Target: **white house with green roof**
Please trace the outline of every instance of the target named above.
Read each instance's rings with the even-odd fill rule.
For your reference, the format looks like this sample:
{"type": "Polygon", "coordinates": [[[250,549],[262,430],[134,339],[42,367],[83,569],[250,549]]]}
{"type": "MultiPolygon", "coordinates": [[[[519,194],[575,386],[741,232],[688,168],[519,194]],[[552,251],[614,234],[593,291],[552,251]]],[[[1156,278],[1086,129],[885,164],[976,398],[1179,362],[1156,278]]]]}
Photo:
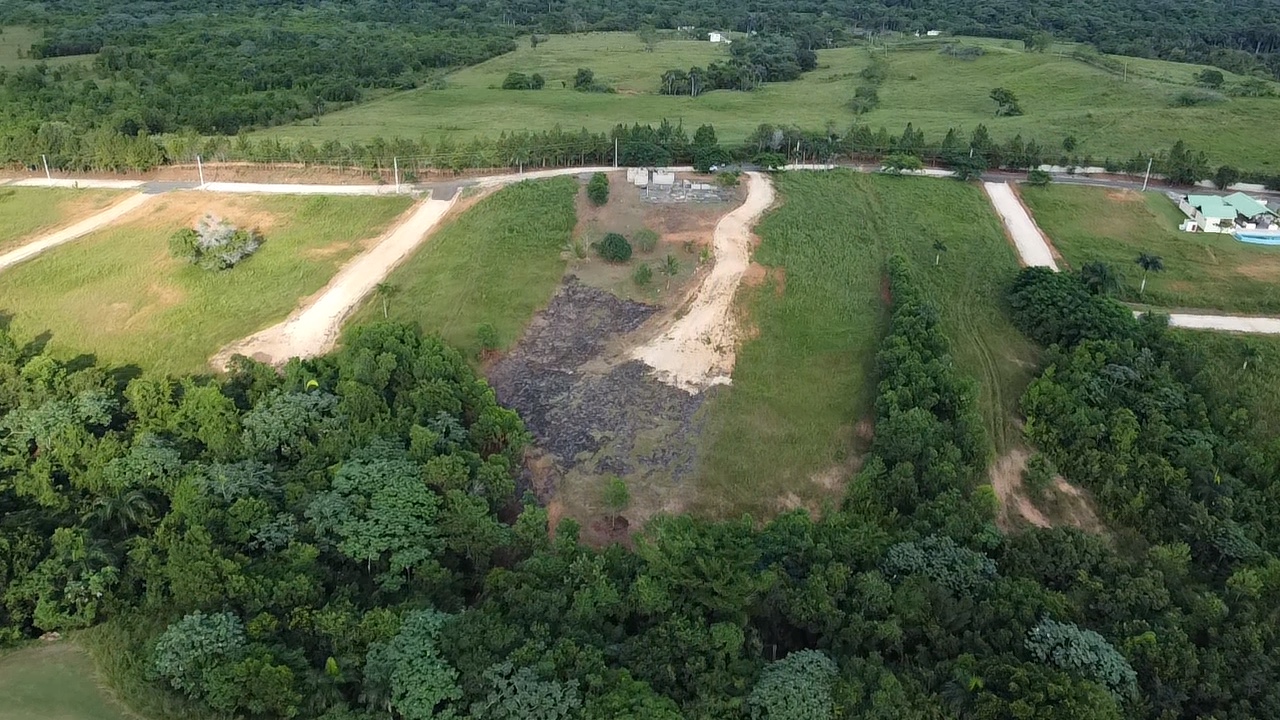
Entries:
{"type": "Polygon", "coordinates": [[[1206,232],[1228,233],[1243,229],[1268,229],[1277,225],[1277,215],[1265,204],[1239,191],[1226,196],[1190,194],[1178,199],[1178,207],[1191,220],[1182,226],[1184,230],[1206,232]]]}

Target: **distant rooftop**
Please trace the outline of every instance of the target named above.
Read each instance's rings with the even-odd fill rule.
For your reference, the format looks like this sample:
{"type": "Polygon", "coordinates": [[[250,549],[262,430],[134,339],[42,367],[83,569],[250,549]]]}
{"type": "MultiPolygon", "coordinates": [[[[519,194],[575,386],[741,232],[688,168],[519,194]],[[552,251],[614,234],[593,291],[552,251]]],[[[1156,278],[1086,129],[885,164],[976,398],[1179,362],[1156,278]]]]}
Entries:
{"type": "Polygon", "coordinates": [[[1250,217],[1254,217],[1261,214],[1270,214],[1272,211],[1264,204],[1251,197],[1240,192],[1236,192],[1225,197],[1224,201],[1236,209],[1243,215],[1250,217]]]}
{"type": "Polygon", "coordinates": [[[1240,192],[1236,192],[1224,197],[1213,195],[1187,195],[1187,202],[1198,209],[1206,218],[1221,219],[1233,219],[1238,215],[1252,218],[1262,214],[1276,214],[1264,204],[1240,192]]]}

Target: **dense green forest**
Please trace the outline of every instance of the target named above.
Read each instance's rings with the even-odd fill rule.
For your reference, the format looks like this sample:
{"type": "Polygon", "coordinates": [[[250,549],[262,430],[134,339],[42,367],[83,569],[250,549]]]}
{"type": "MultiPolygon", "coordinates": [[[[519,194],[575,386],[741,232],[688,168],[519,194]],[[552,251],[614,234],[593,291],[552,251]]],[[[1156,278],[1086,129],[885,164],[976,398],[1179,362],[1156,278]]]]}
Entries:
{"type": "MultiPolygon", "coordinates": [[[[913,3],[781,0],[766,7],[725,1],[609,3],[562,0],[549,2],[425,3],[379,0],[339,3],[293,0],[274,2],[179,0],[124,4],[102,0],[53,0],[0,5],[0,26],[31,26],[45,34],[28,49],[30,59],[96,54],[91,63],[67,66],[28,65],[0,70],[0,134],[35,133],[46,123],[67,123],[73,131],[106,130],[129,136],[191,130],[204,134],[236,134],[239,130],[293,122],[360,100],[371,93],[429,85],[442,69],[473,64],[511,49],[520,33],[680,27],[750,31],[777,37],[799,49],[798,67],[811,61],[812,49],[850,42],[869,32],[938,30],[1040,41],[1047,35],[1094,44],[1102,51],[1210,63],[1236,72],[1280,75],[1280,3],[1261,0],[1244,9],[1224,0],[1088,1],[932,0],[913,3]]],[[[715,74],[725,87],[791,75],[793,62],[769,60],[715,74]]]]}
{"type": "Polygon", "coordinates": [[[892,315],[877,358],[876,429],[872,447],[844,502],[813,517],[799,510],[762,522],[660,518],[633,538],[634,546],[584,547],[572,520],[549,529],[547,512],[520,495],[514,478],[527,433],[457,352],[402,325],[378,324],[355,329],[337,354],[273,369],[243,359],[224,377],[164,378],[78,360],[63,363],[0,332],[0,643],[110,622],[141,660],[135,672],[200,709],[249,717],[399,718],[732,719],[1260,718],[1280,716],[1280,540],[1273,530],[1280,503],[1273,486],[1280,446],[1257,434],[1240,398],[1215,396],[1197,348],[1088,289],[1078,276],[1027,269],[1009,293],[1016,324],[1049,348],[1042,374],[1025,393],[1026,432],[1042,452],[1031,464],[1092,489],[1108,517],[1108,537],[1066,528],[997,532],[994,495],[984,481],[990,447],[976,410],[975,387],[954,365],[934,307],[923,300],[905,263],[892,258],[887,269],[892,315]]]}

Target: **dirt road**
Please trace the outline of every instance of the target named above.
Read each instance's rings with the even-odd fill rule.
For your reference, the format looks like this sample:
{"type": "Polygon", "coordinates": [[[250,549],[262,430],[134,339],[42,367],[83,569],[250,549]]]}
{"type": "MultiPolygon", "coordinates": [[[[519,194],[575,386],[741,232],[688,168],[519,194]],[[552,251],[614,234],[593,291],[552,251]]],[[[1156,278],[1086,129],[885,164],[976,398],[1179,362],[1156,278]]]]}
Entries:
{"type": "Polygon", "coordinates": [[[711,385],[729,383],[738,339],[737,324],[733,311],[733,301],[748,265],[753,225],[774,201],[772,182],[760,174],[752,172],[745,175],[748,180],[748,194],[744,203],[721,219],[713,234],[715,264],[699,288],[687,312],[662,334],[632,352],[632,357],[647,364],[661,381],[694,394],[711,385]]]}
{"type": "Polygon", "coordinates": [[[143,194],[134,194],[90,217],[41,237],[0,256],[0,271],[36,256],[45,251],[78,238],[99,229],[141,206],[155,196],[143,194]]]}
{"type": "Polygon", "coordinates": [[[1173,313],[1169,317],[1169,324],[1174,327],[1259,334],[1280,334],[1280,318],[1173,313]]]}
{"type": "Polygon", "coordinates": [[[261,331],[220,351],[210,362],[217,369],[224,369],[233,355],[240,354],[273,364],[279,364],[293,357],[311,357],[328,351],[336,344],[343,322],[355,308],[387,275],[422,243],[456,202],[456,195],[451,200],[426,200],[419,204],[406,219],[390,231],[373,248],[358,256],[341,269],[316,299],[293,313],[285,321],[261,331]]]}
{"type": "Polygon", "coordinates": [[[1017,249],[1019,255],[1024,265],[1048,267],[1057,272],[1058,268],[1048,242],[1034,222],[1011,187],[1006,183],[984,182],[983,186],[993,206],[1001,218],[1017,249]]]}

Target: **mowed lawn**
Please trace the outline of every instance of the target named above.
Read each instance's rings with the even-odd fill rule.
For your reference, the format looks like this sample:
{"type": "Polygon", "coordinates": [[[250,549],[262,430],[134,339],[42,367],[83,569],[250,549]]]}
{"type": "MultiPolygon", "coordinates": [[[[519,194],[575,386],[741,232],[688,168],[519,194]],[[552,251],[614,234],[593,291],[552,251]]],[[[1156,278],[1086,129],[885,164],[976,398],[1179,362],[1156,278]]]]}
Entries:
{"type": "Polygon", "coordinates": [[[37,188],[14,188],[0,187],[0,255],[57,228],[71,224],[106,208],[123,197],[122,193],[110,190],[92,190],[37,188]]]}
{"type": "MultiPolygon", "coordinates": [[[[386,300],[386,314],[394,320],[416,323],[424,332],[440,334],[446,341],[474,357],[480,348],[479,327],[486,324],[493,326],[501,350],[513,346],[535,312],[545,306],[555,291],[567,264],[562,252],[571,237],[576,222],[574,201],[580,187],[576,179],[566,177],[540,181],[526,181],[495,191],[436,231],[414,255],[390,274],[386,282],[395,290],[386,300]]],[[[383,318],[383,298],[374,296],[352,317],[348,326],[383,318]]]]}
{"type": "Polygon", "coordinates": [[[98,686],[95,670],[89,654],[68,640],[52,644],[32,646],[0,656],[0,720],[128,720],[132,717],[98,686]]]}
{"type": "Polygon", "coordinates": [[[25,339],[48,333],[51,350],[61,355],[96,354],[101,361],[132,364],[173,374],[206,370],[209,357],[226,344],[285,318],[303,299],[321,289],[342,264],[377,239],[413,202],[407,197],[220,196],[205,192],[165,194],[120,222],[0,273],[0,313],[11,315],[14,332],[25,339]],[[259,251],[231,270],[216,273],[178,262],[169,255],[168,238],[179,229],[192,226],[208,212],[243,228],[259,227],[266,239],[259,251]]]}
{"type": "Polygon", "coordinates": [[[533,50],[525,40],[518,50],[448,76],[446,89],[399,92],[308,122],[262,131],[267,135],[299,139],[359,141],[395,137],[458,142],[510,132],[561,128],[607,131],[616,124],[682,122],[691,134],[700,124],[713,123],[722,142],[739,143],[762,123],[793,125],[812,130],[848,128],[856,120],[898,135],[909,121],[937,142],[951,126],[968,132],[981,123],[998,139],[1035,139],[1051,153],[1059,154],[1064,138],[1073,136],[1079,156],[1127,158],[1141,150],[1165,149],[1181,138],[1216,162],[1261,170],[1280,168],[1280,159],[1265,146],[1258,128],[1269,127],[1280,108],[1280,98],[1235,98],[1216,104],[1189,108],[1173,107],[1175,96],[1191,87],[1189,79],[1201,66],[1146,60],[1137,63],[1127,80],[1064,55],[1011,50],[1012,42],[966,38],[961,42],[983,46],[986,54],[969,61],[940,54],[941,41],[916,42],[874,51],[888,60],[889,76],[879,89],[880,107],[856,119],[847,106],[871,57],[866,46],[819,50],[819,67],[796,81],[770,84],[754,92],[713,91],[694,98],[657,95],[663,71],[727,60],[728,49],[708,42],[667,40],[649,54],[633,34],[621,33],[552,36],[533,50]],[[617,94],[591,94],[572,91],[572,78],[578,67],[592,68],[597,79],[618,88],[617,94]],[[1026,114],[1019,117],[997,117],[988,93],[997,86],[1016,93],[1026,114]],[[502,79],[511,71],[543,74],[548,84],[540,91],[499,90],[502,79]]]}
{"type": "Polygon", "coordinates": [[[1170,199],[1160,192],[1141,193],[1056,184],[1046,188],[1021,187],[1022,196],[1035,219],[1073,269],[1096,259],[1110,263],[1123,275],[1123,299],[1171,308],[1196,308],[1247,313],[1280,313],[1280,248],[1241,243],[1228,234],[1180,232],[1176,227],[1185,218],[1170,199]],[[1165,270],[1149,274],[1145,294],[1138,294],[1143,272],[1135,261],[1142,252],[1161,256],[1165,270]]]}
{"type": "Polygon", "coordinates": [[[784,174],[777,178],[782,204],[756,227],[762,241],[754,258],[773,270],[773,281],[744,293],[743,303],[753,335],[739,350],[731,388],[709,403],[701,479],[704,511],[714,515],[770,514],[791,499],[811,505],[833,495],[833,480],[845,479],[856,455],[866,448],[876,385],[874,357],[885,328],[888,306],[883,285],[885,260],[894,252],[907,257],[930,298],[939,306],[957,363],[980,387],[982,410],[996,451],[1018,441],[1013,421],[1018,399],[1029,380],[1036,358],[1036,349],[1011,326],[999,308],[1004,286],[1018,270],[1016,257],[978,186],[934,179],[879,176],[838,172],[784,174]],[[935,267],[934,241],[942,241],[948,249],[935,267]]]}

